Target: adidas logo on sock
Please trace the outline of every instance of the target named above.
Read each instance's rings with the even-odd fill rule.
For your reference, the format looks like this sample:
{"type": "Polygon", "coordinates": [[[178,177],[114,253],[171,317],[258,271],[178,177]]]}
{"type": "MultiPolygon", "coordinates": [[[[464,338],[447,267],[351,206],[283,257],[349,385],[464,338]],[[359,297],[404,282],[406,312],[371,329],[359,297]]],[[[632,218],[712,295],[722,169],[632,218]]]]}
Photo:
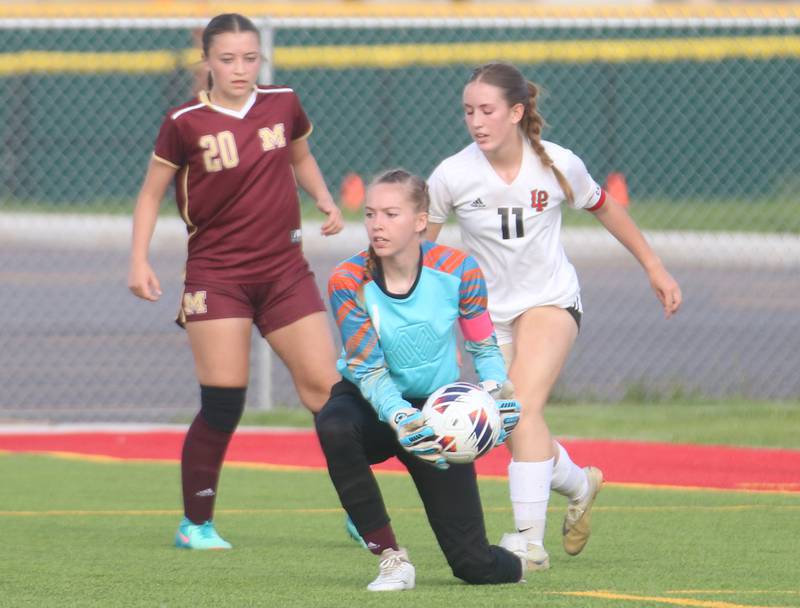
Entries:
{"type": "Polygon", "coordinates": [[[481,199],[482,198],[477,198],[477,199],[471,202],[470,205],[471,208],[485,208],[486,206],[481,199]]]}
{"type": "Polygon", "coordinates": [[[210,497],[215,495],[215,491],[211,488],[207,488],[196,493],[195,496],[200,497],[210,497]]]}

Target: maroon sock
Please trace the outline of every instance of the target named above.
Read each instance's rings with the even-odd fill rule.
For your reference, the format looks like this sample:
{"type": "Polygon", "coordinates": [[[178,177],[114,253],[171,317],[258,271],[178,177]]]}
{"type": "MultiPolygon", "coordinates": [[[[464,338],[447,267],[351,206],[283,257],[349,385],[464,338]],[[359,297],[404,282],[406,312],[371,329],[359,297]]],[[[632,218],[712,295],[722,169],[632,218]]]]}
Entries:
{"type": "Polygon", "coordinates": [[[184,509],[185,516],[195,524],[201,524],[208,520],[212,519],[218,481],[226,450],[232,435],[210,427],[199,413],[188,430],[183,446],[181,466],[184,509]]]}
{"type": "Polygon", "coordinates": [[[398,551],[398,547],[391,525],[388,524],[379,529],[362,535],[368,549],[375,555],[380,555],[385,549],[390,548],[398,551]]]}

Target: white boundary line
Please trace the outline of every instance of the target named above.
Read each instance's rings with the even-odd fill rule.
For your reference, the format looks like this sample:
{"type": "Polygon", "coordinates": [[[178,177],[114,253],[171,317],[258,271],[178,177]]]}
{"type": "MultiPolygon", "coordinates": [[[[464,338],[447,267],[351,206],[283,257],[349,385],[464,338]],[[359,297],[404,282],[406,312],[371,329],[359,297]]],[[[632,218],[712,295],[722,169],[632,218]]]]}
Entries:
{"type": "MultiPolygon", "coordinates": [[[[702,267],[800,269],[800,235],[736,232],[683,231],[647,231],[646,237],[664,262],[702,267]]],[[[0,213],[0,247],[23,246],[57,248],[127,250],[130,244],[131,218],[126,216],[0,213]]],[[[576,260],[623,259],[630,255],[604,228],[567,228],[563,229],[563,241],[569,257],[576,260]]],[[[349,223],[341,233],[332,237],[321,237],[320,222],[307,222],[303,226],[304,250],[310,254],[332,254],[345,258],[367,244],[363,227],[357,223],[349,223]]],[[[152,243],[153,251],[185,251],[186,229],[181,219],[173,217],[161,217],[157,224],[152,243]]],[[[445,225],[440,241],[457,247],[462,246],[459,231],[455,225],[445,225]]]]}

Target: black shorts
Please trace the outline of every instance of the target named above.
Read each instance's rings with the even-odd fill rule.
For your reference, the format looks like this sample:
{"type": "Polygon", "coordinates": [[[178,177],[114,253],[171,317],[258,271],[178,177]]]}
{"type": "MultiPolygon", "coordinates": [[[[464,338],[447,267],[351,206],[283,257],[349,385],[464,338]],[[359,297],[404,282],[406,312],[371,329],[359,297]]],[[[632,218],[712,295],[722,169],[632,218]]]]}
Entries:
{"type": "Polygon", "coordinates": [[[564,309],[572,316],[576,323],[579,331],[580,331],[581,326],[582,312],[575,306],[564,309]]]}

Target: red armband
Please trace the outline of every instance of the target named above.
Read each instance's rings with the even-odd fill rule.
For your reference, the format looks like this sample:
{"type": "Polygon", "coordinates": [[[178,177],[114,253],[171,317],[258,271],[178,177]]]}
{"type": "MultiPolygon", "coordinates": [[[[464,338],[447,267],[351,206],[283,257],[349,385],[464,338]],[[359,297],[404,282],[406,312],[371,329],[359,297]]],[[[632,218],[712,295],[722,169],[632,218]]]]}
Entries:
{"type": "Polygon", "coordinates": [[[606,201],[606,191],[601,189],[600,197],[597,203],[591,207],[586,209],[587,211],[591,212],[595,212],[599,210],[603,206],[606,201]]]}
{"type": "Polygon", "coordinates": [[[485,339],[492,335],[494,327],[489,313],[485,311],[478,316],[470,319],[459,317],[459,325],[465,340],[477,342],[485,339]]]}

